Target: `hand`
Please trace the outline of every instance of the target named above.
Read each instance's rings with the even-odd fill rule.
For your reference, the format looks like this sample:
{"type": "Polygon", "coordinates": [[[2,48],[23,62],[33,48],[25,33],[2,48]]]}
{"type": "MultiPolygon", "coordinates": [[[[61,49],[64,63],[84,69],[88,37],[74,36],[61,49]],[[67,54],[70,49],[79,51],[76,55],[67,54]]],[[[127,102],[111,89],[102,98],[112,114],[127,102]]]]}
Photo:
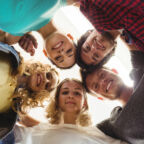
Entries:
{"type": "Polygon", "coordinates": [[[30,53],[30,54],[32,57],[35,53],[35,49],[36,49],[38,45],[37,40],[34,38],[35,37],[29,34],[26,34],[19,40],[18,44],[19,42],[19,44],[22,48],[23,49],[27,52],[30,53]]]}

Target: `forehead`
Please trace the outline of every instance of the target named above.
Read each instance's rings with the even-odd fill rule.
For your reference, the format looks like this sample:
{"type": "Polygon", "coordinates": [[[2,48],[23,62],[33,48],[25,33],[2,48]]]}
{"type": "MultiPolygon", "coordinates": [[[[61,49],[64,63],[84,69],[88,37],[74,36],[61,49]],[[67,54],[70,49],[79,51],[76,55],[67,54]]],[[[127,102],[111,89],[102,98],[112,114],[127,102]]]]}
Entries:
{"type": "Polygon", "coordinates": [[[110,70],[109,69],[101,68],[97,70],[96,70],[93,72],[87,75],[86,80],[88,82],[93,81],[91,80],[96,80],[96,78],[99,78],[101,73],[106,74],[108,76],[109,75],[115,77],[119,77],[117,75],[110,70]]]}
{"type": "Polygon", "coordinates": [[[72,88],[77,89],[77,88],[81,90],[83,89],[81,84],[75,81],[68,81],[64,82],[61,88],[63,89],[64,88],[72,88]]]}
{"type": "Polygon", "coordinates": [[[94,30],[93,30],[88,37],[87,40],[89,40],[98,34],[98,32],[94,30]]]}

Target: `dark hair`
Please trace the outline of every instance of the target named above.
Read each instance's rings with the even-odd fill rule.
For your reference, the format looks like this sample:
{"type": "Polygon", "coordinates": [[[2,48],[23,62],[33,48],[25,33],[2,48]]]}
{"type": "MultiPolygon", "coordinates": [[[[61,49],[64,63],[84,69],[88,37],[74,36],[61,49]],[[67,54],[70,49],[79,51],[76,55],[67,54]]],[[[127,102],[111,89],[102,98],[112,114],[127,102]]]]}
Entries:
{"type": "MultiPolygon", "coordinates": [[[[88,30],[85,34],[84,33],[78,41],[76,52],[76,62],[80,67],[89,71],[92,71],[97,68],[102,66],[103,65],[111,58],[115,51],[115,46],[111,51],[111,52],[106,55],[103,59],[104,60],[101,60],[98,64],[94,65],[90,64],[91,65],[86,64],[81,58],[81,49],[83,44],[86,40],[92,31],[95,31],[93,30],[88,30]]],[[[101,34],[112,40],[114,40],[113,36],[108,32],[104,32],[101,34]]],[[[114,43],[116,43],[115,41],[114,43]]]]}
{"type": "Polygon", "coordinates": [[[80,69],[80,73],[82,80],[83,87],[85,88],[86,92],[91,93],[88,88],[86,84],[86,79],[87,75],[92,73],[92,71],[87,71],[84,69],[80,69]]]}
{"type": "Polygon", "coordinates": [[[84,69],[80,69],[80,74],[82,79],[82,83],[84,87],[86,90],[86,92],[91,93],[86,84],[86,79],[89,74],[91,74],[96,71],[100,70],[102,68],[107,70],[111,70],[106,67],[100,66],[102,67],[98,67],[96,68],[92,71],[88,71],[84,69]]]}
{"type": "Polygon", "coordinates": [[[55,63],[49,58],[48,58],[51,62],[51,63],[57,67],[58,68],[62,70],[68,69],[73,67],[74,66],[76,62],[74,62],[71,66],[65,67],[61,67],[59,66],[55,63]]]}

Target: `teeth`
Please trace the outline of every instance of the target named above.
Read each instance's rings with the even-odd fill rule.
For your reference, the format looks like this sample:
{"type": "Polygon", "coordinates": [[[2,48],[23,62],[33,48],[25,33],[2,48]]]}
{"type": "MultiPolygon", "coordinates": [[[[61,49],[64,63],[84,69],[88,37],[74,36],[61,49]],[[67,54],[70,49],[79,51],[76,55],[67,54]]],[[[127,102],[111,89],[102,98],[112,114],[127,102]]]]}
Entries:
{"type": "Polygon", "coordinates": [[[55,49],[60,47],[62,44],[62,42],[60,42],[54,47],[55,49]]]}
{"type": "Polygon", "coordinates": [[[112,81],[110,81],[107,86],[106,92],[107,91],[108,91],[112,83],[112,81]]]}
{"type": "Polygon", "coordinates": [[[39,74],[37,77],[37,86],[39,86],[41,82],[41,76],[39,74]]]}

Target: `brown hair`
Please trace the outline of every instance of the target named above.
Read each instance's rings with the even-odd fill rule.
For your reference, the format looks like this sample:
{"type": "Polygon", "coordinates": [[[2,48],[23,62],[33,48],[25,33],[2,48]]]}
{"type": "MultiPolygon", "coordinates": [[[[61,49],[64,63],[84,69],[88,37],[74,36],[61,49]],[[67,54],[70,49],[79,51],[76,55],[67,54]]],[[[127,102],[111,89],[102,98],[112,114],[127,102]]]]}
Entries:
{"type": "MultiPolygon", "coordinates": [[[[74,79],[64,79],[59,85],[57,88],[55,96],[51,99],[49,104],[47,108],[47,118],[49,118],[51,124],[59,124],[61,121],[61,117],[62,113],[58,105],[58,99],[60,91],[61,88],[64,83],[70,81],[75,81],[75,82],[80,84],[81,85],[83,84],[79,81],[74,79]]],[[[91,124],[90,116],[88,114],[88,105],[86,105],[81,111],[78,116],[76,122],[78,124],[82,126],[87,126],[91,124]]],[[[83,86],[83,92],[85,99],[86,101],[87,99],[86,92],[83,86]]]]}
{"type": "Polygon", "coordinates": [[[116,43],[115,41],[114,40],[113,36],[108,32],[103,32],[102,34],[107,37],[111,40],[113,40],[114,42],[114,46],[110,53],[107,54],[99,63],[95,65],[91,64],[89,65],[84,62],[81,58],[81,52],[82,46],[83,44],[91,33],[91,32],[95,30],[88,30],[85,34],[84,33],[78,41],[76,52],[76,62],[80,67],[89,71],[91,71],[95,69],[96,68],[100,67],[106,63],[113,55],[115,51],[116,43]]]}

